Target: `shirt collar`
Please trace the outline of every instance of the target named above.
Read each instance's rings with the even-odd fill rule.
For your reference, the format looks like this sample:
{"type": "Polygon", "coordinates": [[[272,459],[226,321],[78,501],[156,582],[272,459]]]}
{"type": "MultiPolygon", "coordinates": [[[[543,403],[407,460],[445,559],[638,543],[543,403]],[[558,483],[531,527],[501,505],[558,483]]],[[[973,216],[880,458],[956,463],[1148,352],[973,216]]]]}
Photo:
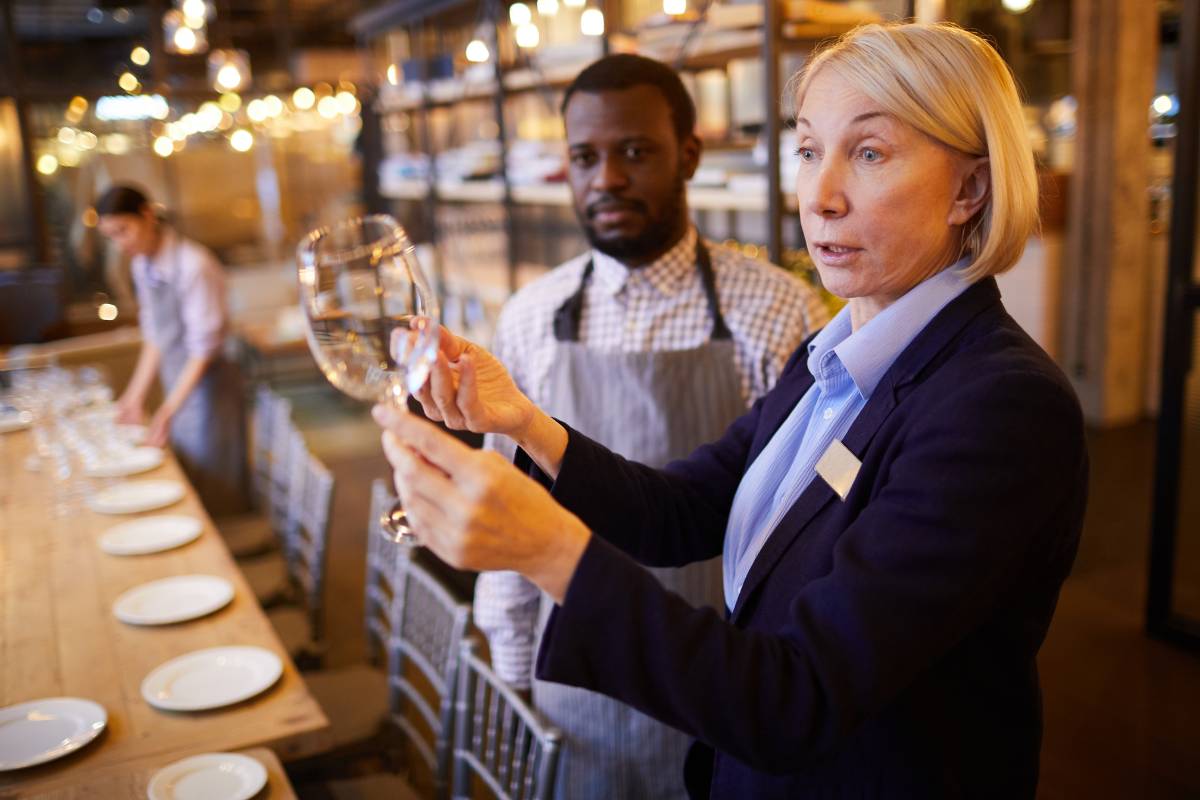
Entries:
{"type": "Polygon", "coordinates": [[[644,266],[633,268],[628,267],[616,259],[597,250],[592,251],[596,283],[607,294],[615,296],[632,282],[645,283],[661,294],[668,296],[677,292],[695,272],[695,253],[698,234],[694,226],[689,226],[688,230],[678,243],[656,260],[644,266]]]}
{"type": "Polygon", "coordinates": [[[173,256],[176,243],[174,233],[171,228],[164,225],[160,230],[160,244],[156,253],[152,256],[135,256],[131,261],[131,267],[136,277],[143,276],[158,282],[164,282],[170,277],[174,270],[176,260],[173,256]]]}
{"type": "Polygon", "coordinates": [[[849,305],[843,308],[809,344],[808,368],[816,379],[832,357],[836,358],[849,375],[863,398],[869,398],[882,377],[911,342],[942,309],[971,285],[961,272],[970,262],[965,258],[916,285],[857,331],[853,331],[849,305]]]}

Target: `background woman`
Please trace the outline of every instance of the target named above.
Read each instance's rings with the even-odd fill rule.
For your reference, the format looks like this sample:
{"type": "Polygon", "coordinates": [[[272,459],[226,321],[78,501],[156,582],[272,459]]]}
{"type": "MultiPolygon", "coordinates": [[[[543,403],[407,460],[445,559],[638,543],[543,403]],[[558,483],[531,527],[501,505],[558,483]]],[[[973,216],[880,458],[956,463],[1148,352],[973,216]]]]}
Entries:
{"type": "Polygon", "coordinates": [[[162,222],[143,193],[129,186],[111,186],[96,203],[100,231],[132,259],[132,270],[139,307],[139,320],[144,342],[133,377],[118,400],[118,422],[144,422],[147,397],[156,376],[161,379],[165,399],[150,419],[147,443],[162,447],[169,441],[209,513],[215,516],[237,513],[246,509],[243,389],[236,365],[223,357],[221,351],[228,324],[225,281],[220,263],[208,249],[186,238],[162,222]]]}
{"type": "Polygon", "coordinates": [[[519,570],[557,601],[537,660],[538,677],[606,693],[697,737],[684,776],[694,797],[1034,798],[1042,727],[1036,657],[1076,551],[1086,498],[1087,462],[1081,412],[1065,377],[1004,310],[994,275],[1013,266],[1037,223],[1037,183],[1015,84],[1004,62],[983,39],[952,26],[908,25],[860,27],[809,60],[796,83],[799,210],[806,240],[824,284],[849,305],[793,356],[776,386],[717,441],[658,471],[622,459],[534,408],[487,352],[448,334],[422,403],[428,415],[449,425],[510,435],[521,446],[516,469],[465,446],[416,417],[377,407],[397,485],[422,542],[456,566],[519,570]],[[638,565],[678,565],[723,554],[726,614],[691,607],[653,581],[638,565]]]}

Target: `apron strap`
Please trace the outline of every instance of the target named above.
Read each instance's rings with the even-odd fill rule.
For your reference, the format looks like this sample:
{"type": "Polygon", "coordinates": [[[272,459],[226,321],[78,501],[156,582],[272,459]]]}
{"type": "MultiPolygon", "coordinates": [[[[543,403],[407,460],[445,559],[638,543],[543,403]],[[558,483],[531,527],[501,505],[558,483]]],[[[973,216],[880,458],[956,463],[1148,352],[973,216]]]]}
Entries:
{"type": "MultiPolygon", "coordinates": [[[[553,333],[556,341],[579,342],[580,322],[584,303],[585,291],[594,270],[594,262],[590,257],[582,274],[579,288],[556,309],[553,319],[553,333]]],[[[714,272],[709,251],[702,238],[698,234],[696,246],[696,262],[713,324],[711,335],[712,340],[731,340],[732,336],[721,311],[719,299],[716,289],[714,272]]]]}

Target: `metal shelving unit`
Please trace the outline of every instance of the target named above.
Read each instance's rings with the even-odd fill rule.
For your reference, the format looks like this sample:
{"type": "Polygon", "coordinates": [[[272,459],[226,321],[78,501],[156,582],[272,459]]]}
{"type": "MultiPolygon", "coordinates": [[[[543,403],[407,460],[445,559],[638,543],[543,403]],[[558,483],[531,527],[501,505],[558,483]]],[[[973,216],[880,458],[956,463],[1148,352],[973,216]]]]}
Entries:
{"type": "MultiPolygon", "coordinates": [[[[494,73],[489,80],[454,83],[421,81],[419,91],[378,104],[371,121],[378,125],[390,114],[406,113],[418,118],[429,163],[429,178],[381,181],[377,194],[386,201],[419,202],[426,216],[431,244],[437,245],[435,210],[440,203],[486,203],[503,205],[508,246],[509,287],[515,289],[518,264],[514,218],[521,207],[569,207],[569,188],[563,183],[532,185],[513,184],[506,172],[509,140],[504,111],[506,100],[524,93],[563,90],[571,78],[555,75],[544,78],[532,69],[509,70],[501,63],[499,41],[504,34],[507,3],[500,0],[395,0],[357,17],[351,28],[363,42],[398,28],[409,29],[411,41],[419,44],[424,39],[416,33],[449,11],[473,6],[484,20],[489,33],[494,73]],[[493,103],[500,145],[498,176],[490,180],[454,182],[439,179],[427,119],[432,110],[489,100],[493,103]]],[[[766,215],[767,257],[780,264],[784,253],[783,217],[796,211],[795,199],[782,191],[779,144],[785,126],[779,113],[770,113],[781,94],[780,67],[782,55],[790,49],[807,48],[821,40],[841,34],[850,27],[783,22],[781,2],[764,0],[761,44],[681,58],[681,72],[725,67],[732,59],[761,57],[765,67],[764,95],[767,112],[764,127],[767,146],[766,180],[762,192],[695,186],[688,189],[689,207],[695,211],[725,213],[732,219],[740,212],[766,215]]],[[[717,149],[745,149],[753,144],[744,140],[705,143],[717,149]]],[[[425,65],[428,55],[415,45],[411,57],[425,65]]],[[[378,172],[380,163],[364,163],[364,171],[378,172]]],[[[615,2],[599,3],[607,18],[615,2]]],[[[797,222],[796,237],[802,239],[797,222]]]]}

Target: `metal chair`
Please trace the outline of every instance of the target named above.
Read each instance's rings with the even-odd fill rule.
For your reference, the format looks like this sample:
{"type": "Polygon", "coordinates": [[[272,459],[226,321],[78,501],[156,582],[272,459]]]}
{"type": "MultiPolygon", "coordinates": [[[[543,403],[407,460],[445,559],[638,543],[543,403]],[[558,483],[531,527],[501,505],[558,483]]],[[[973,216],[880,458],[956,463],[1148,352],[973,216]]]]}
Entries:
{"type": "Polygon", "coordinates": [[[454,756],[454,797],[467,799],[474,797],[472,776],[476,777],[497,797],[506,800],[548,800],[553,797],[562,737],[558,730],[544,721],[502,680],[475,653],[476,643],[469,639],[460,644],[454,756]]]}
{"type": "Polygon", "coordinates": [[[451,733],[454,716],[454,697],[457,686],[458,646],[465,636],[470,617],[470,605],[460,600],[437,578],[412,558],[397,557],[392,586],[398,599],[392,604],[392,634],[389,644],[388,672],[390,719],[411,743],[433,776],[434,797],[448,797],[451,754],[451,733]],[[423,689],[412,681],[409,665],[415,668],[432,690],[436,707],[423,689]],[[404,712],[414,709],[432,735],[432,742],[404,712]]]}
{"type": "Polygon", "coordinates": [[[384,512],[395,500],[386,481],[378,479],[372,482],[369,516],[367,528],[364,619],[369,661],[379,666],[386,662],[388,644],[394,632],[392,621],[399,618],[400,594],[397,589],[396,574],[407,565],[399,563],[412,558],[412,548],[397,545],[382,537],[380,519],[384,512]]]}
{"type": "Polygon", "coordinates": [[[287,408],[273,390],[261,382],[256,389],[251,442],[252,461],[251,468],[251,484],[254,512],[233,517],[225,517],[215,521],[233,556],[240,560],[264,555],[277,547],[277,539],[272,529],[269,513],[271,498],[271,483],[273,456],[274,431],[277,423],[288,424],[287,408]]]}

